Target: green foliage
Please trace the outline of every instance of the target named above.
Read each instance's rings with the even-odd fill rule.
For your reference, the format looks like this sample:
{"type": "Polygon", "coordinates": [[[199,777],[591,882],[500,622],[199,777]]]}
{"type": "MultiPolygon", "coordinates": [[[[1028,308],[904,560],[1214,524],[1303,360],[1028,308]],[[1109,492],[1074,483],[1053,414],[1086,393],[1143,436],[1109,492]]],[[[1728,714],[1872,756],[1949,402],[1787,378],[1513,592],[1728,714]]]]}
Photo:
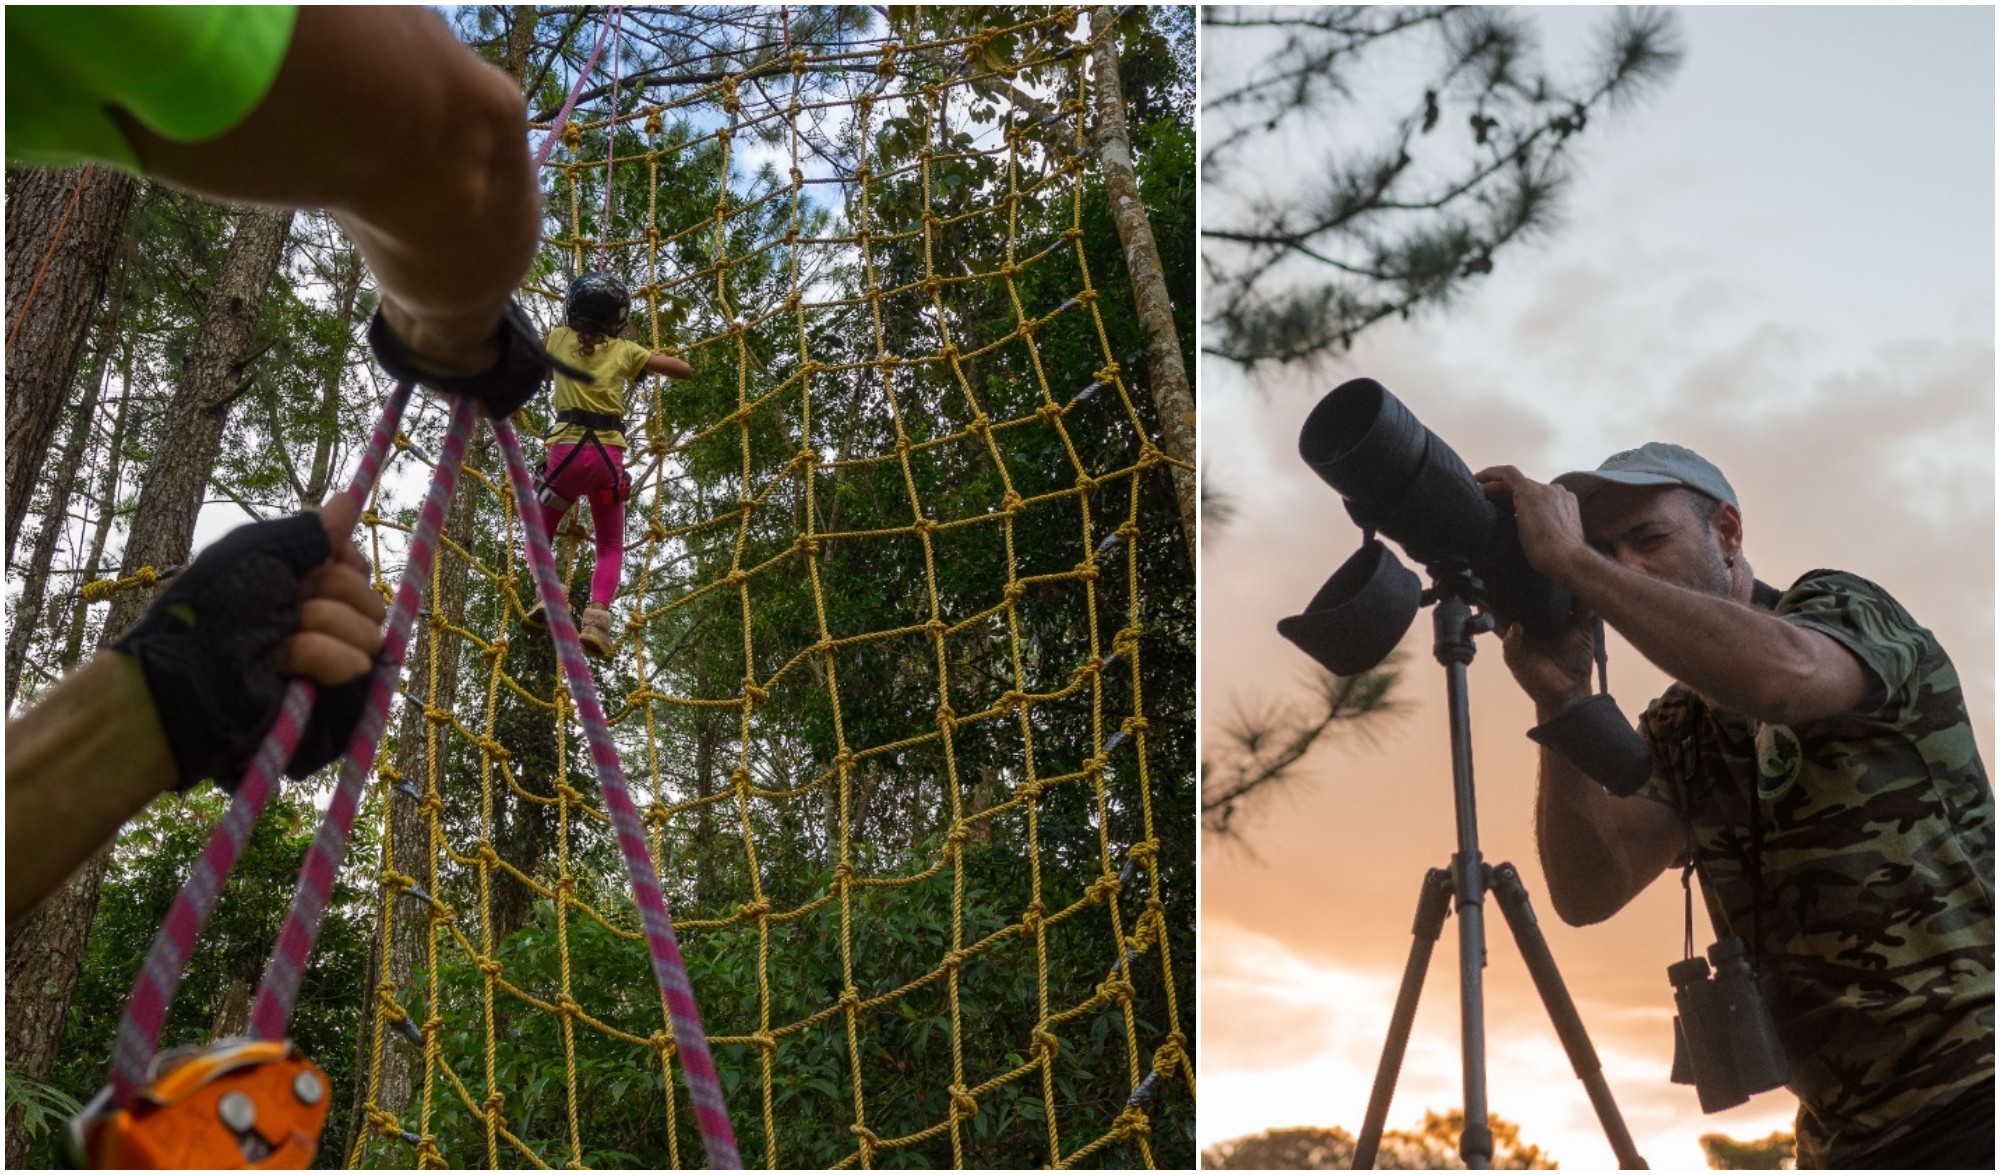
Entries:
{"type": "MultiPolygon", "coordinates": [[[[715,1051],[745,1159],[760,1166],[768,1152],[780,1167],[826,1168],[853,1153],[857,1072],[871,1130],[883,1139],[909,1134],[949,1118],[953,1031],[944,977],[854,1015],[860,1054],[851,1053],[843,1014],[806,1023],[836,1004],[849,976],[867,999],[896,980],[933,972],[950,944],[954,881],[949,870],[903,888],[858,888],[849,899],[852,953],[843,960],[841,914],[837,902],[770,929],[769,966],[760,970],[758,930],[747,924],[703,932],[687,963],[712,1035],[748,1035],[761,989],[768,989],[777,1044],[771,1060],[771,1117],[760,1112],[758,1051],[745,1044],[720,1044],[715,1051]]],[[[650,1049],[580,1025],[574,1032],[575,1081],[568,1079],[562,1021],[503,993],[497,1002],[492,1089],[505,1094],[506,1125],[537,1155],[595,1166],[653,1167],[670,1163],[667,1104],[659,1062],[650,1049]],[[570,1113],[575,1112],[584,1153],[570,1153],[570,1113]]],[[[1003,1166],[1046,1147],[1046,1116],[1052,1106],[1067,1137],[1090,1138],[1108,1128],[1129,1094],[1122,1018],[1104,1010],[1064,1026],[1048,1099],[1033,1071],[981,1097],[961,1136],[967,1166],[1003,1166]]],[[[510,983],[547,1004],[568,992],[592,1015],[629,1036],[648,1039],[665,1025],[657,987],[643,951],[590,918],[571,914],[560,927],[553,903],[540,902],[528,923],[496,952],[510,983]]],[[[966,1086],[973,1087],[1020,1066],[1033,1049],[1038,980],[1031,937],[997,942],[960,969],[958,998],[966,1086]]],[[[480,972],[453,952],[440,962],[441,1056],[466,1084],[477,1107],[489,1092],[482,1069],[488,1045],[480,972]]],[[[1029,870],[1019,854],[997,841],[966,854],[963,927],[968,944],[1008,927],[1029,900],[1029,870]]],[[[1104,977],[1107,945],[1066,927],[1050,931],[1050,990],[1087,991],[1104,977]]],[[[446,1083],[439,1083],[431,1122],[441,1153],[484,1164],[489,1159],[483,1124],[446,1083]]],[[[879,1165],[936,1167],[953,1161],[948,1137],[939,1137],[909,1149],[881,1153],[879,1165]]],[[[671,1122],[682,1166],[701,1152],[684,1087],[671,1122]]],[[[413,985],[412,1018],[426,1020],[429,978],[420,973],[413,985]]],[[[1137,1039],[1158,1039],[1167,1028],[1140,1017],[1137,1039]]],[[[525,1158],[503,1141],[496,1157],[501,1166],[520,1165],[525,1158]]],[[[822,894],[834,889],[831,872],[801,881],[822,894]]],[[[412,1155],[392,1148],[377,1153],[383,1164],[408,1163],[412,1155]]],[[[697,920],[731,912],[690,908],[681,918],[697,920]]]]}
{"type": "Polygon", "coordinates": [[[7,1121],[15,1122],[39,1145],[44,1139],[59,1141],[64,1122],[83,1108],[80,1101],[52,1085],[37,1081],[8,1067],[5,1073],[5,1102],[7,1121]]]}
{"type": "MultiPolygon", "coordinates": [[[[50,1085],[79,1101],[92,1097],[107,1078],[112,1043],[134,981],[177,893],[228,801],[219,791],[209,788],[159,800],[125,829],[117,843],[86,949],[86,956],[50,1085]]],[[[317,830],[320,812],[306,795],[275,794],[221,895],[169,1013],[162,1049],[208,1041],[218,1007],[237,981],[255,989],[286,914],[301,864],[317,830]]],[[[322,920],[319,942],[303,981],[290,1028],[290,1036],[326,1072],[338,1091],[350,1088],[373,913],[355,863],[372,859],[371,812],[365,808],[356,826],[348,859],[322,920]]],[[[320,1161],[337,1166],[345,1141],[345,1116],[337,1111],[329,1118],[320,1161]]],[[[38,1140],[33,1156],[36,1165],[57,1165],[57,1139],[38,1140]]]]}
{"type": "Polygon", "coordinates": [[[1710,1169],[1749,1169],[1766,1170],[1789,1169],[1795,1164],[1795,1137],[1790,1131],[1776,1131],[1762,1139],[1753,1141],[1740,1140],[1720,1133],[1703,1134],[1699,1140],[1710,1169]]]}

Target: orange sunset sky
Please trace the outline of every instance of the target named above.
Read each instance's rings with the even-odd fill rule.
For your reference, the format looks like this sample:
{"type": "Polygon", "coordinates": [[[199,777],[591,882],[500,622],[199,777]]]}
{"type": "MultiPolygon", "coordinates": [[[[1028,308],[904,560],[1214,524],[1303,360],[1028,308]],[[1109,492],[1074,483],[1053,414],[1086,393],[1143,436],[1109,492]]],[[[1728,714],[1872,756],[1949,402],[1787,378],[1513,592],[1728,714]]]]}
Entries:
{"type": "MultiPolygon", "coordinates": [[[[1542,480],[1651,439],[1688,444],[1722,467],[1741,497],[1748,558],[1761,579],[1782,587],[1810,568],[1835,566],[1881,582],[1938,635],[1957,663],[1988,766],[1994,753],[1994,29],[1991,9],[1681,9],[1685,64],[1665,89],[1582,144],[1567,228],[1511,254],[1453,310],[1370,331],[1340,363],[1256,377],[1211,357],[1201,368],[1203,473],[1234,499],[1236,518],[1203,534],[1201,713],[1210,730],[1251,698],[1298,697],[1312,665],[1274,632],[1275,620],[1299,609],[1359,540],[1332,493],[1297,461],[1296,430],[1321,393],[1355,374],[1379,378],[1474,468],[1507,462],[1542,480]]],[[[1290,1124],[1359,1128],[1404,957],[1421,877],[1455,848],[1442,671],[1430,656],[1428,611],[1404,641],[1403,714],[1377,736],[1316,750],[1292,788],[1246,819],[1241,845],[1204,838],[1200,965],[1201,1144],[1290,1124]]],[[[1781,1090],[1720,1116],[1701,1116],[1692,1089],[1668,1084],[1671,999],[1664,968],[1679,956],[1682,900],[1676,875],[1663,878],[1608,924],[1576,931],[1555,919],[1531,842],[1532,708],[1507,675],[1496,639],[1485,636],[1470,674],[1482,847],[1487,861],[1518,863],[1628,1123],[1654,1168],[1702,1167],[1697,1136],[1715,1130],[1750,1139],[1790,1125],[1796,1102],[1781,1090]]],[[[1489,1104],[1569,1170],[1615,1165],[1495,906],[1488,904],[1487,1008],[1489,1104]]],[[[1445,927],[1388,1124],[1397,1129],[1460,1102],[1456,927],[1445,927]]],[[[1534,10],[1552,67],[1580,60],[1602,10],[1534,10]]],[[[1610,689],[1631,716],[1665,685],[1663,677],[1614,638],[1610,689]]],[[[1302,140],[1283,170],[1303,170],[1322,148],[1302,140]]],[[[1211,224],[1233,206],[1211,186],[1203,194],[1211,224]]],[[[1698,912],[1698,946],[1714,937],[1698,912]]]]}

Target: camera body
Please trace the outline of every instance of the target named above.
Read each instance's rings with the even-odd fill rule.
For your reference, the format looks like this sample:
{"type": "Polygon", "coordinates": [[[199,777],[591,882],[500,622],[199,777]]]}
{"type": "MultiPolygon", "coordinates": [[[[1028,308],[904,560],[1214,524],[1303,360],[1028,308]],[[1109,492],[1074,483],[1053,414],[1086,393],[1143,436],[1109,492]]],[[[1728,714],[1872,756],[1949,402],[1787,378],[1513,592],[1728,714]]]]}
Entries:
{"type": "Polygon", "coordinates": [[[1678,1013],[1675,1019],[1675,1046],[1671,1082],[1695,1086],[1702,1112],[1713,1113],[1744,1103],[1750,1095],[1778,1088],[1789,1079],[1789,1065],[1769,1009],[1762,1000],[1743,939],[1730,936],[1709,947],[1707,959],[1692,956],[1667,968],[1678,1013]]]}

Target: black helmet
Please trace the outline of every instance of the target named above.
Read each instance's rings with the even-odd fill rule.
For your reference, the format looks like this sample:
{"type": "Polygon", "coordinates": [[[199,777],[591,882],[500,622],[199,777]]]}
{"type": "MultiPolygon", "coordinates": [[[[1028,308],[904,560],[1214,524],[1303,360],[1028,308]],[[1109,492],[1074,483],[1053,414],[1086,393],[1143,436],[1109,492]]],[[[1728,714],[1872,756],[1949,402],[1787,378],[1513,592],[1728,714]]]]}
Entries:
{"type": "Polygon", "coordinates": [[[614,274],[593,271],[581,274],[571,282],[565,302],[564,315],[566,323],[577,331],[596,334],[614,334],[626,324],[630,307],[630,294],[624,282],[614,274]]]}

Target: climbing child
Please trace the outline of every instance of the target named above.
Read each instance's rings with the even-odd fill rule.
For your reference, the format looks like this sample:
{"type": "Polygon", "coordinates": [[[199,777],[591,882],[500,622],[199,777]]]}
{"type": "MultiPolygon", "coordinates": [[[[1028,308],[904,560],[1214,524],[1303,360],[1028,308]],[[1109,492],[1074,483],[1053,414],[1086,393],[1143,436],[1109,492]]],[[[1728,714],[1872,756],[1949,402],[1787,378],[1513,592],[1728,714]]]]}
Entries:
{"type": "MultiPolygon", "coordinates": [[[[579,622],[580,641],[587,655],[603,660],[613,652],[610,605],[621,577],[625,506],[631,483],[624,469],[624,397],[630,383],[646,372],[684,379],[693,373],[690,365],[675,356],[653,351],[621,337],[628,324],[630,295],[622,279],[604,272],[586,272],[571,282],[565,303],[565,324],[550,331],[545,345],[552,355],[595,376],[590,385],[557,373],[554,397],[558,426],[552,434],[541,484],[542,521],[551,538],[573,502],[588,494],[595,536],[595,561],[588,604],[579,622]]],[[[546,628],[544,609],[538,601],[524,622],[538,631],[546,628]]]]}

